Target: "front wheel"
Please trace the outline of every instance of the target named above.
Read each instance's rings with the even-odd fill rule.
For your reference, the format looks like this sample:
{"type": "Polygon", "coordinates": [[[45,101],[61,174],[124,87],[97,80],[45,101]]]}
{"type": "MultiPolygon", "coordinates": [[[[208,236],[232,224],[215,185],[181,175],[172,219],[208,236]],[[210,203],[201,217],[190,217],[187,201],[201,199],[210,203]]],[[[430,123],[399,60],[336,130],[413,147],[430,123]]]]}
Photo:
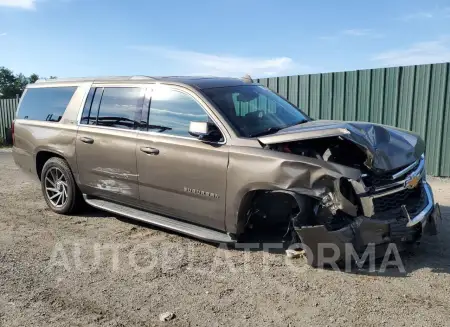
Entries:
{"type": "Polygon", "coordinates": [[[75,212],[81,201],[81,195],[76,184],[71,171],[66,161],[57,157],[52,157],[44,165],[41,175],[41,186],[44,197],[49,207],[55,212],[61,214],[71,214],[75,212]]]}

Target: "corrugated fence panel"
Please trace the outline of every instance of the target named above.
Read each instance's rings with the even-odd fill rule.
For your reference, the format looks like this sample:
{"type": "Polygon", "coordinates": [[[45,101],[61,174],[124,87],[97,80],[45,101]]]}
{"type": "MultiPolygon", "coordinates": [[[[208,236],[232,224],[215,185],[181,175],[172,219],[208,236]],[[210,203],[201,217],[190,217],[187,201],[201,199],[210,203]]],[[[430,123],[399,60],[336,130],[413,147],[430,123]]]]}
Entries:
{"type": "Polygon", "coordinates": [[[277,77],[275,78],[270,78],[268,81],[268,86],[272,91],[277,92],[278,92],[278,79],[277,77]]]}
{"type": "Polygon", "coordinates": [[[14,119],[16,110],[18,104],[18,100],[16,99],[0,99],[0,141],[3,141],[6,137],[6,129],[11,127],[11,124],[14,119]]]}
{"type": "Polygon", "coordinates": [[[428,114],[428,108],[430,85],[431,69],[431,65],[424,65],[422,66],[417,66],[416,71],[415,85],[412,116],[413,116],[412,126],[412,130],[420,135],[424,138],[426,137],[426,130],[428,114]]]}
{"type": "Polygon", "coordinates": [[[358,97],[358,71],[354,71],[352,72],[346,72],[345,85],[345,101],[344,116],[345,120],[350,121],[354,121],[357,119],[358,97]]]}
{"type": "Polygon", "coordinates": [[[259,83],[267,87],[269,86],[269,79],[267,78],[261,78],[260,80],[259,78],[259,83]]]}
{"type": "Polygon", "coordinates": [[[5,118],[4,123],[2,127],[3,136],[4,138],[6,137],[6,133],[5,129],[11,126],[10,123],[11,122],[9,117],[10,117],[9,113],[12,109],[13,105],[12,104],[13,99],[9,99],[7,100],[6,101],[6,109],[4,112],[4,116],[5,118]]]}
{"type": "Polygon", "coordinates": [[[300,91],[299,84],[299,76],[289,76],[288,79],[289,80],[288,87],[288,92],[287,99],[293,104],[303,109],[301,105],[299,103],[299,89],[300,91]]]}
{"type": "Polygon", "coordinates": [[[6,121],[6,100],[0,100],[0,141],[3,141],[4,137],[4,125],[6,121]]]}
{"type": "Polygon", "coordinates": [[[321,111],[320,115],[321,119],[332,119],[333,109],[333,76],[332,72],[327,74],[322,74],[322,86],[321,93],[322,97],[321,102],[321,111]]]}
{"type": "Polygon", "coordinates": [[[371,79],[371,87],[370,108],[369,121],[376,123],[382,123],[383,119],[383,111],[384,89],[384,83],[385,69],[376,69],[372,70],[371,79]]]}
{"type": "Polygon", "coordinates": [[[278,93],[284,97],[287,98],[288,94],[288,91],[289,81],[288,77],[280,77],[278,81],[278,93]]]}
{"type": "Polygon", "coordinates": [[[3,127],[4,133],[4,137],[6,137],[6,133],[5,129],[11,127],[11,125],[13,118],[12,111],[15,110],[15,101],[17,101],[13,99],[9,99],[7,100],[6,119],[6,123],[3,127]]]}
{"type": "Polygon", "coordinates": [[[447,82],[445,106],[444,113],[444,119],[442,125],[438,127],[442,129],[442,138],[441,157],[440,155],[441,160],[440,165],[439,176],[450,176],[450,80],[449,82],[450,76],[450,66],[447,72],[447,79],[446,77],[447,82]]]}
{"type": "Polygon", "coordinates": [[[339,73],[333,73],[333,110],[332,119],[337,120],[344,120],[345,104],[345,79],[346,75],[344,71],[339,73]]]}
{"type": "Polygon", "coordinates": [[[450,63],[425,65],[330,73],[259,79],[260,83],[278,92],[287,98],[314,119],[325,119],[369,121],[399,127],[419,133],[426,140],[427,148],[427,161],[428,173],[438,176],[450,176],[450,63]]]}
{"type": "Polygon", "coordinates": [[[415,65],[410,67],[402,67],[402,71],[400,81],[400,86],[401,92],[399,97],[399,101],[398,110],[399,110],[397,126],[401,128],[410,130],[411,129],[413,101],[414,94],[415,76],[415,65]]]}
{"type": "Polygon", "coordinates": [[[445,104],[447,88],[448,64],[439,64],[432,67],[429,100],[429,106],[427,128],[427,133],[425,138],[427,146],[427,170],[429,174],[435,175],[439,175],[442,141],[445,104]]]}
{"type": "Polygon", "coordinates": [[[309,104],[309,114],[312,118],[317,119],[323,118],[320,111],[322,93],[321,95],[321,74],[313,74],[315,75],[310,75],[309,94],[310,99],[309,104]]]}
{"type": "Polygon", "coordinates": [[[362,121],[369,121],[370,114],[371,94],[371,70],[363,70],[359,72],[358,91],[358,97],[357,120],[362,121]]]}
{"type": "Polygon", "coordinates": [[[384,99],[383,110],[384,108],[383,124],[395,126],[397,124],[398,110],[398,102],[400,75],[400,68],[398,67],[386,69],[385,76],[384,99]]]}
{"type": "Polygon", "coordinates": [[[298,88],[299,88],[298,92],[299,100],[299,108],[303,110],[306,114],[310,115],[311,111],[310,101],[311,95],[310,80],[310,76],[308,75],[301,75],[303,76],[299,76],[298,88]]]}

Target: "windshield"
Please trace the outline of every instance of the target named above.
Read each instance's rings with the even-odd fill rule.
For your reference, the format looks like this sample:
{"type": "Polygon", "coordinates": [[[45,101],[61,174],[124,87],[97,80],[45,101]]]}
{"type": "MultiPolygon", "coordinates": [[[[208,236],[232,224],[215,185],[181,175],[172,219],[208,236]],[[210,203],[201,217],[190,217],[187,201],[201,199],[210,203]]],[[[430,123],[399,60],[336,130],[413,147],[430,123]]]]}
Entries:
{"type": "Polygon", "coordinates": [[[310,119],[297,108],[276,94],[261,86],[257,85],[241,85],[235,86],[205,89],[203,91],[216,105],[232,126],[240,137],[255,137],[274,133],[284,128],[305,122],[310,119]]]}

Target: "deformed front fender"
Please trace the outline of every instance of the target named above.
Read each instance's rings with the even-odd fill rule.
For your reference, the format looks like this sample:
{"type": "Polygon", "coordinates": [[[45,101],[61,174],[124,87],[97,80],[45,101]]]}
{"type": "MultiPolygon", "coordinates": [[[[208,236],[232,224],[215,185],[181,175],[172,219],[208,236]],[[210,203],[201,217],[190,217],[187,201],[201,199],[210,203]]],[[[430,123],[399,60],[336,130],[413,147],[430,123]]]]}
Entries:
{"type": "Polygon", "coordinates": [[[358,180],[361,178],[361,172],[355,169],[313,158],[258,148],[241,147],[233,147],[230,152],[227,179],[227,193],[225,225],[228,232],[234,234],[239,232],[239,216],[245,205],[248,194],[258,190],[282,192],[287,192],[295,197],[297,195],[306,195],[313,198],[320,199],[326,194],[334,191],[339,180],[343,178],[358,180]]]}

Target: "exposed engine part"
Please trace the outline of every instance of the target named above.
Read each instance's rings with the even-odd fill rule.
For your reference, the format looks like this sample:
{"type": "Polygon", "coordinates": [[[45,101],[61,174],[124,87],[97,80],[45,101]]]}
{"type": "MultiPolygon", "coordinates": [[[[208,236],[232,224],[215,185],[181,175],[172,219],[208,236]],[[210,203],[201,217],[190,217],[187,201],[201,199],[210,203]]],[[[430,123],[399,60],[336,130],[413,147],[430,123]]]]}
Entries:
{"type": "Polygon", "coordinates": [[[320,159],[322,159],[322,155],[318,152],[313,147],[309,147],[305,145],[304,145],[300,142],[289,142],[291,143],[287,143],[277,144],[269,146],[270,149],[273,150],[281,152],[291,153],[304,156],[309,157],[320,159]]]}
{"type": "Polygon", "coordinates": [[[315,139],[268,145],[267,147],[273,150],[287,153],[291,153],[308,157],[320,159],[326,161],[333,162],[357,169],[367,170],[367,166],[365,164],[367,161],[367,156],[361,148],[355,144],[341,137],[330,137],[315,139]]]}
{"type": "Polygon", "coordinates": [[[337,211],[341,208],[340,207],[335,198],[334,194],[330,192],[324,196],[321,202],[321,206],[329,210],[332,215],[336,215],[337,211]]]}
{"type": "Polygon", "coordinates": [[[321,203],[317,203],[314,208],[316,223],[315,225],[323,225],[327,230],[331,231],[338,230],[352,223],[355,218],[350,216],[344,212],[338,209],[334,214],[329,208],[325,206],[321,203]]]}

